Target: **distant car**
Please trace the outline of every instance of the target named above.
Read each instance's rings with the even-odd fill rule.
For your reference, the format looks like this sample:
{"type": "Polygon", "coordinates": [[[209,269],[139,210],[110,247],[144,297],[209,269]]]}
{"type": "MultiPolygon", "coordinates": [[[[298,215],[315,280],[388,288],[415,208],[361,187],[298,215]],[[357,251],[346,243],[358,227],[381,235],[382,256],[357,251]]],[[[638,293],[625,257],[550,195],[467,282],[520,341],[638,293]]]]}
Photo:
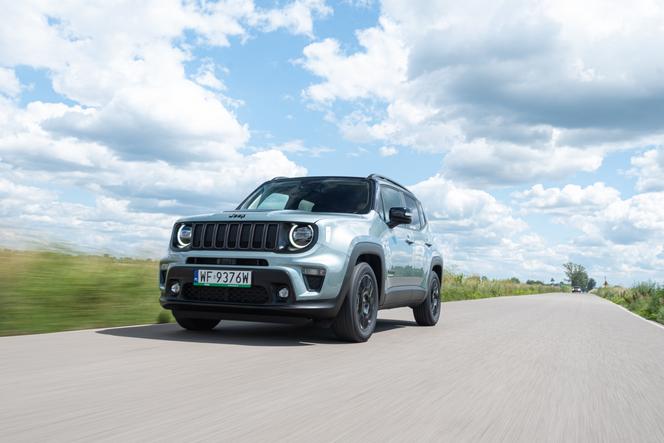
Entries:
{"type": "Polygon", "coordinates": [[[581,287],[575,286],[572,288],[572,292],[575,293],[581,293],[582,291],[581,287]]]}

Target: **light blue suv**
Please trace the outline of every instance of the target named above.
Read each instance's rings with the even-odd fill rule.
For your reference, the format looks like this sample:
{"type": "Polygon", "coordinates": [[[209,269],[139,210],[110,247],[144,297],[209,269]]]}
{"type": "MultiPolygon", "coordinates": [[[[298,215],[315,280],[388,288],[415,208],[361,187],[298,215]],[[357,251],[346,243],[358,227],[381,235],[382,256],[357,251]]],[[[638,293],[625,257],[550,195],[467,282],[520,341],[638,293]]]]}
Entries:
{"type": "Polygon", "coordinates": [[[275,178],[261,185],[233,211],[180,219],[174,225],[168,255],[160,261],[161,306],[171,310],[179,325],[190,330],[211,330],[223,319],[262,321],[277,321],[289,317],[307,318],[332,327],[337,336],[345,340],[357,342],[367,341],[375,329],[378,310],[399,307],[411,307],[418,325],[433,326],[438,322],[441,310],[440,293],[443,269],[443,258],[434,247],[427,219],[417,198],[404,187],[389,179],[378,175],[366,177],[332,177],[275,178]]]}

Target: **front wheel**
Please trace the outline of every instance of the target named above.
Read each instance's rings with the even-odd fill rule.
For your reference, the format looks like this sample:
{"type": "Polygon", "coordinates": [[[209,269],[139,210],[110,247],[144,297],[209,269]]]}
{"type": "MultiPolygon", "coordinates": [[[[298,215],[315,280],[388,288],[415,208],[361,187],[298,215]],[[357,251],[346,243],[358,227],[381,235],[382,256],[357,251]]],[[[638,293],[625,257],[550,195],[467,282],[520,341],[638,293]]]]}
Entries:
{"type": "Polygon", "coordinates": [[[413,307],[413,311],[414,317],[418,325],[423,326],[432,326],[436,325],[439,319],[441,311],[440,286],[439,276],[434,272],[432,272],[429,281],[427,296],[425,300],[420,305],[413,307]]]}
{"type": "Polygon", "coordinates": [[[193,331],[208,331],[213,329],[221,321],[217,319],[199,318],[184,317],[180,316],[173,310],[173,315],[176,321],[182,328],[193,331]]]}
{"type": "Polygon", "coordinates": [[[366,342],[374,331],[377,318],[379,292],[376,277],[370,265],[363,262],[357,264],[354,268],[350,287],[340,311],[332,326],[333,331],[341,339],[353,342],[366,342]]]}

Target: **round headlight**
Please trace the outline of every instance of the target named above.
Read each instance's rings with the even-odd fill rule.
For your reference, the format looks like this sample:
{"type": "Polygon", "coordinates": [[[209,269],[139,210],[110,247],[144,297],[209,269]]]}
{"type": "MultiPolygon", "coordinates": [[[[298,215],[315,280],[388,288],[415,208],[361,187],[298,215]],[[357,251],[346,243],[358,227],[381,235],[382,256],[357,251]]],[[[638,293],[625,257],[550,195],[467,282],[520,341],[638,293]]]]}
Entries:
{"type": "Polygon", "coordinates": [[[291,244],[294,248],[301,249],[306,247],[310,245],[313,240],[314,234],[313,228],[308,225],[293,225],[290,231],[289,235],[289,239],[291,244]]]}
{"type": "Polygon", "coordinates": [[[184,248],[190,245],[192,238],[192,227],[189,225],[184,225],[184,224],[179,227],[177,234],[177,240],[179,248],[184,248]]]}

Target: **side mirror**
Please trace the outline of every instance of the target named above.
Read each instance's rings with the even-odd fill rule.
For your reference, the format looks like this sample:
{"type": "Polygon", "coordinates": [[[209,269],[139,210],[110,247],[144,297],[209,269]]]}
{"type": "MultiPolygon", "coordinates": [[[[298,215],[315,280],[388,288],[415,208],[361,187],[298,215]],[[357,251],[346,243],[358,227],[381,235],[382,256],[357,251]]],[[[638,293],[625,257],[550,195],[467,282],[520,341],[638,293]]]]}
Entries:
{"type": "Polygon", "coordinates": [[[392,207],[389,211],[389,219],[388,226],[391,228],[404,224],[410,224],[412,221],[412,214],[408,208],[400,207],[392,207]]]}

